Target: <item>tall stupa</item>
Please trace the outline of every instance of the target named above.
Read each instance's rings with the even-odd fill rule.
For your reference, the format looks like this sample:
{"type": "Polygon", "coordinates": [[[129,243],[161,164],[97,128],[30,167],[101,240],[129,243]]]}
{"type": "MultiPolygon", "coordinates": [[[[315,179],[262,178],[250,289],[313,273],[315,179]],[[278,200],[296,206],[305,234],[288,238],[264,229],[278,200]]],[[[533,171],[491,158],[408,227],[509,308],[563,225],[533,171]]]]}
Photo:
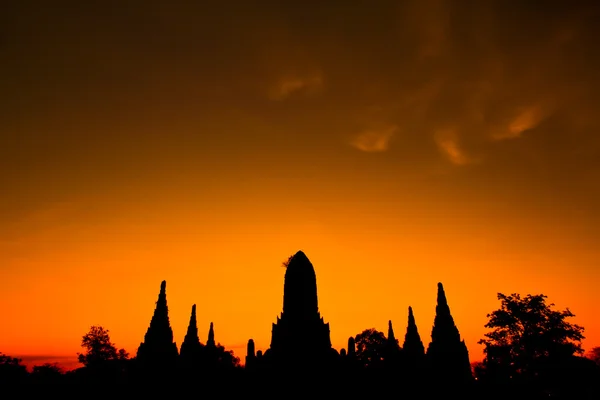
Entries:
{"type": "Polygon", "coordinates": [[[337,359],[338,352],[331,345],[329,324],[325,323],[319,312],[317,290],[316,275],[312,264],[303,251],[297,251],[286,264],[286,271],[284,281],[283,311],[272,327],[272,336],[270,346],[265,355],[270,364],[280,367],[306,367],[325,366],[337,359]]]}

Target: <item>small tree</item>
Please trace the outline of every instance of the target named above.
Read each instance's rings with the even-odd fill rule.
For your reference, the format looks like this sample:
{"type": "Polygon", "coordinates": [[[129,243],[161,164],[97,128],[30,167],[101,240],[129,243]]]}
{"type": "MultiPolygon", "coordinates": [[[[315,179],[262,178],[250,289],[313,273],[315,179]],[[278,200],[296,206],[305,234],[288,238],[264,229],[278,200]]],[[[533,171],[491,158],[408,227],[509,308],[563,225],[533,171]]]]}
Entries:
{"type": "Polygon", "coordinates": [[[294,256],[295,255],[290,255],[287,259],[282,262],[282,267],[287,268],[289,265],[294,256]]]}
{"type": "Polygon", "coordinates": [[[27,369],[25,365],[21,364],[22,360],[17,358],[12,357],[4,354],[0,352],[0,382],[5,383],[14,383],[22,380],[26,378],[28,374],[27,369]]]}
{"type": "Polygon", "coordinates": [[[584,328],[571,323],[566,320],[574,316],[569,309],[558,311],[551,309],[555,304],[546,304],[546,295],[528,295],[522,298],[517,294],[506,295],[499,293],[498,298],[501,302],[501,308],[487,315],[489,319],[485,327],[491,329],[478,343],[484,345],[486,371],[496,377],[513,378],[530,378],[539,376],[544,368],[550,364],[565,361],[577,354],[582,354],[581,342],[584,328]]]}
{"type": "Polygon", "coordinates": [[[106,362],[106,361],[118,359],[119,355],[116,348],[110,339],[109,331],[100,326],[92,326],[89,332],[82,337],[81,346],[85,349],[85,353],[78,353],[78,361],[88,367],[93,367],[106,362]]]}
{"type": "Polygon", "coordinates": [[[595,347],[591,349],[586,356],[593,361],[599,366],[600,366],[600,347],[595,347]]]}
{"type": "Polygon", "coordinates": [[[117,355],[117,359],[120,360],[128,360],[130,355],[129,354],[125,349],[122,348],[118,350],[117,355]]]}
{"type": "Polygon", "coordinates": [[[355,336],[356,354],[357,359],[362,366],[369,368],[382,367],[385,356],[387,341],[383,332],[378,331],[373,328],[367,329],[355,336]]]}
{"type": "Polygon", "coordinates": [[[56,363],[45,363],[41,365],[37,365],[33,366],[31,376],[34,380],[54,382],[59,380],[63,378],[64,374],[64,370],[56,363]]]}
{"type": "Polygon", "coordinates": [[[217,351],[216,352],[218,365],[224,368],[235,368],[240,366],[240,359],[233,354],[235,353],[231,350],[226,350],[224,346],[219,343],[216,346],[217,351]]]}

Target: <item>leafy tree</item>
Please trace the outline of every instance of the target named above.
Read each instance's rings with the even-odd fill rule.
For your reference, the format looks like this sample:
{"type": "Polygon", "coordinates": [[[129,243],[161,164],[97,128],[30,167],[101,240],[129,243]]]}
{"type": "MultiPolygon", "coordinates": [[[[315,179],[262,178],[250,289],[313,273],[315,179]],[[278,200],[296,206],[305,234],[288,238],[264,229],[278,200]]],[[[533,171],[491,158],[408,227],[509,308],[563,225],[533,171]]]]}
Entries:
{"type": "Polygon", "coordinates": [[[368,368],[374,368],[381,367],[384,360],[387,342],[386,338],[383,332],[378,331],[373,328],[367,329],[355,336],[356,356],[360,364],[368,368]]]}
{"type": "Polygon", "coordinates": [[[211,368],[215,367],[219,369],[226,369],[235,368],[240,366],[240,359],[234,355],[233,351],[229,350],[226,350],[224,346],[219,343],[213,346],[202,346],[202,358],[207,367],[211,368]]]}
{"type": "Polygon", "coordinates": [[[124,349],[122,348],[118,350],[117,355],[117,359],[120,360],[128,360],[130,356],[128,352],[124,349]]]}
{"type": "Polygon", "coordinates": [[[114,344],[110,341],[109,331],[100,326],[92,326],[89,332],[82,337],[81,346],[85,349],[85,353],[78,353],[78,361],[88,367],[92,367],[100,365],[107,361],[127,358],[128,354],[124,349],[118,351],[114,344]]]}
{"type": "Polygon", "coordinates": [[[521,378],[526,379],[540,376],[549,365],[563,362],[582,352],[581,344],[584,328],[570,323],[567,319],[574,316],[568,308],[563,311],[552,310],[553,304],[546,304],[546,295],[528,295],[522,298],[519,294],[506,295],[499,293],[498,298],[501,302],[501,308],[487,315],[489,320],[484,327],[491,329],[478,343],[484,345],[486,373],[496,377],[509,378],[521,378]]]}
{"type": "Polygon", "coordinates": [[[64,372],[62,368],[58,364],[54,363],[43,363],[45,364],[33,366],[31,376],[34,380],[43,381],[49,381],[54,382],[59,380],[64,376],[64,372]]]}
{"type": "Polygon", "coordinates": [[[25,365],[21,364],[22,360],[17,358],[12,357],[4,354],[0,352],[0,382],[14,383],[14,382],[22,380],[26,378],[28,374],[27,369],[25,365]]]}
{"type": "Polygon", "coordinates": [[[282,262],[282,266],[285,268],[287,268],[289,265],[294,256],[295,255],[290,255],[287,259],[282,262]]]}
{"type": "Polygon", "coordinates": [[[599,366],[600,366],[600,347],[594,347],[588,352],[587,357],[593,361],[599,366]]]}
{"type": "Polygon", "coordinates": [[[42,373],[47,374],[45,373],[54,374],[59,374],[59,375],[64,373],[63,369],[56,363],[45,363],[41,365],[35,365],[32,369],[32,373],[42,373]]]}
{"type": "Polygon", "coordinates": [[[476,379],[476,380],[485,379],[486,375],[486,368],[484,363],[480,361],[476,361],[471,363],[471,367],[473,374],[476,379]]]}
{"type": "Polygon", "coordinates": [[[226,368],[235,367],[240,366],[240,359],[234,355],[233,351],[224,349],[226,348],[220,344],[216,344],[217,352],[217,356],[218,364],[226,368]]]}

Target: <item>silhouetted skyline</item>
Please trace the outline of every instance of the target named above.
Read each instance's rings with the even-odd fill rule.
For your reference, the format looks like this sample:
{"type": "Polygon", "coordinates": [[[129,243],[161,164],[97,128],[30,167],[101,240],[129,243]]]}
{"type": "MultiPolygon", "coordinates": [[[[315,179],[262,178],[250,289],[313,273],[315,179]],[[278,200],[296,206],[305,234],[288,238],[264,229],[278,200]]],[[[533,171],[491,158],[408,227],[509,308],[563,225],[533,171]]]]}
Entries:
{"type": "Polygon", "coordinates": [[[599,295],[600,151],[598,24],[600,9],[595,1],[500,1],[396,0],[329,2],[242,1],[214,2],[135,0],[109,2],[16,0],[4,2],[0,14],[0,193],[0,311],[0,351],[25,359],[75,359],[79,338],[91,325],[109,328],[114,342],[134,356],[150,325],[160,282],[168,281],[169,327],[179,349],[190,326],[190,307],[195,303],[198,337],[205,341],[212,321],[216,339],[243,359],[250,336],[257,351],[266,351],[272,340],[272,325],[282,312],[282,257],[302,248],[319,271],[319,313],[330,327],[329,339],[334,350],[347,349],[348,337],[370,327],[387,334],[389,319],[401,345],[411,306],[423,348],[428,349],[436,308],[435,284],[445,283],[453,319],[472,361],[482,360],[486,315],[498,305],[497,293],[545,293],[561,308],[571,307],[577,323],[586,327],[584,349],[600,345],[599,295]]]}
{"type": "Polygon", "coordinates": [[[553,397],[563,398],[596,399],[600,393],[600,347],[585,358],[581,346],[585,328],[567,321],[574,315],[568,310],[558,311],[546,302],[546,295],[497,294],[501,307],[488,314],[487,328],[491,329],[480,342],[486,348],[483,362],[470,363],[468,349],[455,323],[443,283],[437,283],[437,301],[430,342],[425,351],[411,306],[403,345],[397,340],[392,319],[388,320],[387,335],[371,327],[349,337],[347,348],[334,349],[330,339],[331,327],[320,314],[316,270],[304,251],[298,251],[285,262],[283,310],[272,325],[272,338],[268,350],[257,350],[253,338],[248,339],[245,358],[238,356],[218,341],[214,323],[210,322],[206,341],[201,340],[198,333],[196,304],[192,305],[188,329],[180,347],[175,341],[169,318],[167,282],[163,279],[148,329],[133,358],[125,349],[118,349],[111,339],[109,330],[101,326],[92,326],[82,338],[78,359],[83,366],[73,371],[65,371],[55,364],[36,365],[29,372],[19,359],[0,353],[0,384],[49,385],[53,388],[80,388],[84,385],[103,386],[119,383],[135,384],[138,388],[207,385],[218,395],[244,394],[251,396],[279,385],[295,395],[333,389],[342,397],[364,391],[366,396],[377,396],[410,385],[414,386],[411,392],[428,398],[511,398],[516,395],[530,399],[553,397]]]}

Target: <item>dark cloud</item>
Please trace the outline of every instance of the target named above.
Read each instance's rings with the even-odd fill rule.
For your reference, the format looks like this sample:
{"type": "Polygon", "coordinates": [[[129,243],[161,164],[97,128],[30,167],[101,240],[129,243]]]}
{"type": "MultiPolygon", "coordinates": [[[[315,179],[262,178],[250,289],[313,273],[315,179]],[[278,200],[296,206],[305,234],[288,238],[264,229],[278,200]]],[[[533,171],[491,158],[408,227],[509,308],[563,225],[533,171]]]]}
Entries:
{"type": "Polygon", "coordinates": [[[291,152],[292,146],[306,146],[307,155],[320,157],[314,149],[356,145],[360,137],[363,149],[385,150],[413,168],[439,168],[442,161],[460,168],[474,165],[483,176],[509,174],[507,180],[540,179],[532,160],[545,166],[550,183],[567,170],[590,179],[596,177],[598,88],[597,5],[591,1],[567,2],[558,1],[536,2],[412,0],[406,1],[296,3],[275,1],[179,2],[140,1],[98,2],[9,2],[3,12],[1,37],[3,61],[0,67],[2,134],[1,182],[16,189],[35,179],[51,193],[50,180],[80,186],[85,179],[112,184],[115,172],[131,177],[195,166],[194,158],[215,166],[223,159],[246,160],[254,152],[291,152]]]}

